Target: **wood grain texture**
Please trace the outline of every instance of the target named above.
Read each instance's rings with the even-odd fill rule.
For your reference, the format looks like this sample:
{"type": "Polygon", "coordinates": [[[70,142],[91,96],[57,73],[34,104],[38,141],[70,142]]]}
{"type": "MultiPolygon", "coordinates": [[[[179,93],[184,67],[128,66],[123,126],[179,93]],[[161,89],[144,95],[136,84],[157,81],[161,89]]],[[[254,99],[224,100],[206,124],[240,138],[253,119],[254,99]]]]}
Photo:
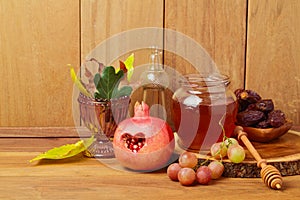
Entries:
{"type": "Polygon", "coordinates": [[[263,98],[270,98],[274,100],[275,108],[280,109],[285,112],[288,118],[292,119],[295,125],[300,124],[300,73],[300,22],[298,19],[300,18],[300,2],[296,0],[281,0],[269,1],[249,0],[248,32],[246,74],[246,88],[253,89],[260,93],[263,98]]]}
{"type": "MultiPolygon", "coordinates": [[[[83,59],[98,45],[105,41],[107,39],[115,35],[132,29],[148,27],[157,27],[162,28],[163,22],[163,0],[145,0],[141,1],[131,0],[103,0],[99,1],[95,0],[87,0],[81,2],[81,54],[83,59]]],[[[118,46],[111,47],[105,46],[109,51],[109,48],[114,48],[118,51],[118,46]]],[[[137,63],[140,58],[136,55],[137,63]]],[[[105,64],[111,64],[101,60],[105,64]]],[[[122,42],[128,42],[123,40],[122,42]]],[[[146,60],[148,62],[148,56],[146,60]]]]}
{"type": "MultiPolygon", "coordinates": [[[[239,87],[243,87],[244,81],[244,73],[245,43],[246,37],[245,33],[246,21],[246,1],[226,0],[217,1],[205,0],[198,1],[196,0],[188,0],[184,1],[178,0],[165,0],[165,28],[168,29],[165,34],[165,38],[164,42],[166,50],[164,56],[164,64],[176,70],[168,73],[172,77],[171,84],[175,85],[173,92],[178,89],[177,76],[194,73],[205,73],[218,72],[226,74],[231,78],[231,83],[228,88],[233,90],[239,87]],[[172,30],[177,33],[172,33],[172,30]]],[[[172,103],[172,93],[168,92],[166,96],[168,102],[166,106],[167,111],[172,109],[171,101],[172,103]]],[[[170,112],[168,113],[168,119],[172,118],[170,112]]],[[[171,123],[172,119],[167,121],[171,123]]]]}
{"type": "Polygon", "coordinates": [[[1,34],[0,41],[0,50],[1,54],[0,61],[0,89],[1,93],[0,98],[0,126],[69,126],[73,125],[72,112],[71,108],[72,104],[72,85],[67,64],[70,63],[76,66],[79,62],[79,1],[68,0],[60,1],[47,0],[43,1],[32,1],[28,0],[24,1],[14,0],[9,1],[1,0],[0,3],[0,30],[1,34]]]}
{"type": "MultiPolygon", "coordinates": [[[[22,1],[14,0],[9,1],[1,0],[0,15],[0,49],[1,53],[0,64],[0,126],[18,127],[29,126],[72,126],[73,122],[71,97],[73,87],[66,64],[72,63],[78,71],[80,62],[97,45],[113,35],[136,28],[151,27],[162,27],[181,32],[199,43],[211,56],[222,73],[229,74],[232,79],[231,89],[242,87],[246,82],[246,88],[257,90],[265,98],[273,98],[276,107],[283,110],[296,125],[300,124],[300,109],[299,54],[299,19],[300,2],[296,0],[278,0],[261,2],[257,0],[242,1],[236,0],[145,0],[141,1],[133,0],[78,0],[74,1],[66,0],[59,2],[51,0],[39,1],[26,0],[22,1]],[[247,12],[249,17],[246,23],[247,12]],[[247,46],[245,42],[247,36],[247,46]]],[[[195,66],[191,66],[186,59],[166,50],[164,64],[172,67],[182,74],[195,72],[195,66]]],[[[141,50],[136,52],[136,67],[149,61],[149,50],[141,50]]],[[[134,100],[141,100],[141,87],[133,95],[134,100]]],[[[178,49],[185,47],[180,44],[174,45],[178,49]]],[[[120,55],[122,60],[130,54],[120,55]]],[[[164,38],[166,42],[177,40],[164,38]]],[[[165,43],[166,47],[171,43],[165,43]]],[[[173,94],[167,94],[168,98],[173,94]]]]}
{"type": "Polygon", "coordinates": [[[67,159],[54,161],[52,160],[44,160],[38,163],[29,164],[28,161],[38,154],[49,149],[63,144],[75,142],[73,138],[47,139],[38,139],[34,140],[22,138],[10,143],[11,139],[1,139],[0,152],[0,198],[3,199],[107,199],[140,199],[180,199],[181,197],[191,199],[198,199],[202,197],[208,197],[211,199],[249,199],[296,199],[300,198],[299,188],[300,176],[283,177],[284,183],[282,191],[275,191],[265,187],[260,178],[222,178],[212,182],[207,186],[198,185],[190,187],[186,187],[182,186],[177,182],[170,181],[166,174],[166,168],[160,171],[149,173],[137,173],[115,170],[107,166],[95,159],[86,158],[80,155],[67,159]],[[3,151],[3,149],[10,149],[10,151],[3,151]],[[33,141],[27,146],[29,140],[33,141]]]}
{"type": "MultiPolygon", "coordinates": [[[[300,141],[300,133],[292,130],[279,138],[274,140],[267,143],[251,142],[254,147],[259,153],[261,157],[265,159],[269,162],[283,162],[296,160],[300,160],[300,141]]],[[[244,162],[245,163],[256,163],[255,159],[253,157],[249,151],[247,150],[245,146],[244,147],[246,151],[246,158],[244,162]]],[[[231,162],[227,159],[224,159],[224,162],[231,162]]],[[[242,141],[239,143],[243,145],[242,141]]],[[[207,155],[210,156],[210,154],[207,155]]]]}
{"type": "MultiPolygon", "coordinates": [[[[91,0],[87,1],[81,1],[81,8],[82,12],[81,19],[81,56],[83,63],[87,55],[91,55],[97,59],[102,58],[100,61],[107,65],[112,65],[117,68],[119,65],[118,60],[125,60],[126,58],[131,52],[125,52],[124,55],[118,53],[118,57],[114,57],[110,54],[122,51],[124,45],[127,49],[131,49],[135,55],[134,67],[136,68],[149,62],[150,49],[134,49],[133,43],[142,40],[147,40],[147,35],[133,40],[126,40],[126,36],[122,36],[119,35],[135,29],[152,27],[163,28],[163,0],[145,0],[141,1],[131,0],[103,0],[99,1],[91,0]],[[115,36],[120,37],[114,40],[120,42],[110,47],[110,43],[106,41],[115,36]],[[97,54],[99,47],[100,44],[102,49],[104,55],[97,54]],[[113,60],[109,59],[113,57],[113,60]]],[[[131,115],[133,115],[133,106],[136,101],[142,101],[142,89],[139,84],[139,76],[140,72],[137,69],[134,75],[133,74],[132,82],[137,84],[135,85],[130,108],[131,115]]],[[[163,36],[162,33],[157,42],[162,46],[163,40],[163,36]]]]}
{"type": "Polygon", "coordinates": [[[80,127],[75,128],[73,127],[0,127],[0,138],[3,137],[17,138],[20,137],[36,138],[43,137],[54,137],[58,138],[63,137],[78,137],[82,135],[80,134],[79,136],[78,132],[83,133],[87,130],[80,127]]]}
{"type": "MultiPolygon", "coordinates": [[[[266,143],[255,142],[251,141],[251,143],[258,153],[262,159],[265,159],[269,165],[275,166],[278,169],[282,176],[300,175],[300,132],[291,130],[279,138],[278,138],[266,143]]],[[[228,177],[253,178],[260,177],[261,168],[257,166],[257,162],[254,157],[250,150],[246,147],[242,141],[239,141],[240,145],[242,145],[245,151],[246,156],[243,162],[239,163],[233,163],[226,157],[222,159],[223,164],[225,168],[223,176],[228,177]]],[[[195,153],[199,160],[199,163],[204,163],[207,165],[212,161],[216,160],[209,151],[205,150],[201,150],[200,153],[195,153]]],[[[185,151],[178,144],[175,149],[176,153],[179,154],[185,151]]]]}
{"type": "MultiPolygon", "coordinates": [[[[244,82],[243,73],[244,73],[245,43],[246,37],[245,33],[246,21],[246,1],[228,0],[215,1],[207,0],[203,0],[199,1],[195,0],[189,0],[185,1],[177,0],[166,0],[165,9],[165,23],[167,28],[180,32],[191,38],[204,48],[216,64],[218,70],[222,73],[229,75],[232,79],[231,87],[233,88],[242,87],[244,82]]],[[[176,68],[176,70],[183,74],[192,73],[196,73],[195,67],[199,68],[204,71],[208,67],[202,65],[203,60],[200,59],[196,66],[192,66],[183,58],[167,52],[165,58],[165,64],[176,68]]],[[[166,34],[167,46],[179,41],[175,38],[169,38],[166,34]]],[[[188,54],[192,54],[196,57],[200,55],[201,52],[193,52],[193,48],[189,50],[188,54]]],[[[180,44],[175,49],[187,48],[184,44],[180,44]]]]}

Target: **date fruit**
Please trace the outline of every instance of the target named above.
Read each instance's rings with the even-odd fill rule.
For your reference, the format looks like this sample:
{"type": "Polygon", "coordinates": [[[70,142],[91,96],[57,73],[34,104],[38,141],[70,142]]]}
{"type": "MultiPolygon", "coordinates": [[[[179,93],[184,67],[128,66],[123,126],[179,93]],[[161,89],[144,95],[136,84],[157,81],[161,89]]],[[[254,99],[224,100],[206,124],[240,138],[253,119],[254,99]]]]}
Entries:
{"type": "Polygon", "coordinates": [[[282,126],[286,121],[285,114],[280,110],[274,110],[274,104],[272,99],[262,99],[260,95],[256,92],[252,90],[237,89],[234,93],[236,95],[239,108],[238,113],[236,117],[236,124],[243,126],[253,127],[260,128],[269,128],[273,127],[276,128],[282,126]]]}
{"type": "Polygon", "coordinates": [[[268,120],[264,120],[260,122],[256,125],[254,126],[257,128],[267,128],[271,127],[269,120],[267,119],[268,120]]]}
{"type": "Polygon", "coordinates": [[[285,122],[286,121],[285,114],[280,110],[275,110],[271,112],[268,115],[268,120],[271,126],[276,128],[282,126],[285,122]]]}
{"type": "Polygon", "coordinates": [[[264,112],[264,113],[268,113],[274,110],[274,105],[272,100],[270,99],[262,99],[264,100],[260,100],[254,104],[250,104],[253,105],[254,105],[252,109],[258,110],[264,112]]]}
{"type": "Polygon", "coordinates": [[[255,110],[249,110],[247,111],[239,112],[236,117],[237,123],[238,125],[245,126],[252,126],[256,124],[265,119],[265,114],[263,112],[255,110]]]}
{"type": "Polygon", "coordinates": [[[260,99],[261,101],[261,96],[259,94],[252,90],[251,90],[238,89],[234,91],[235,95],[236,95],[239,106],[239,107],[238,111],[240,112],[245,110],[251,104],[258,102],[260,99]]]}

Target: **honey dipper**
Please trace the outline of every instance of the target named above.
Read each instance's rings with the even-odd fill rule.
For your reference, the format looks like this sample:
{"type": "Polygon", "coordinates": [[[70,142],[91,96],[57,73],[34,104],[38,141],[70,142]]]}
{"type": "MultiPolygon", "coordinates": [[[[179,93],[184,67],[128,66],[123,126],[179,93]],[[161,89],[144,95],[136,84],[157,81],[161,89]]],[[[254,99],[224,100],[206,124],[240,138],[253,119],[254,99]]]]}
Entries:
{"type": "Polygon", "coordinates": [[[248,139],[247,137],[247,133],[245,132],[241,126],[237,126],[234,131],[238,138],[238,140],[241,140],[255,159],[257,162],[257,166],[261,168],[261,170],[260,174],[265,184],[269,187],[273,189],[277,189],[277,190],[281,189],[282,185],[282,177],[278,169],[271,165],[267,165],[267,161],[264,159],[262,159],[258,152],[256,150],[248,139]]]}

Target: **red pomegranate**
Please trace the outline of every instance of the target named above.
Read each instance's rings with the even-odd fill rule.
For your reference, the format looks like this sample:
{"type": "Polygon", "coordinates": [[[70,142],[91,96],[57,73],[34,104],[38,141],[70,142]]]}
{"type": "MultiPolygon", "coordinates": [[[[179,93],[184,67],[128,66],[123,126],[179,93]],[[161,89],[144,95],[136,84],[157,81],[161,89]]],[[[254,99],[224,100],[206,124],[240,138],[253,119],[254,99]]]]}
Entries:
{"type": "Polygon", "coordinates": [[[123,166],[133,170],[142,171],[153,171],[165,167],[170,159],[174,150],[175,145],[174,136],[171,128],[164,120],[149,116],[149,106],[143,102],[142,103],[136,102],[134,109],[134,117],[126,119],[119,124],[115,132],[113,143],[115,155],[116,158],[123,166]]]}

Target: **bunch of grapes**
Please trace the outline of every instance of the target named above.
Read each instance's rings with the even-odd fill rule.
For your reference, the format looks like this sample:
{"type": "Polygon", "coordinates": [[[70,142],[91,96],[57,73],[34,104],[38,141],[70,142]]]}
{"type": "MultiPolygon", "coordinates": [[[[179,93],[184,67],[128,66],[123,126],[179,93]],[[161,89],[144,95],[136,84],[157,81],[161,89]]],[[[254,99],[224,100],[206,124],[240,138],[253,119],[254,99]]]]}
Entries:
{"type": "Polygon", "coordinates": [[[239,163],[243,161],[245,157],[245,152],[242,146],[239,145],[237,140],[233,138],[227,138],[222,142],[214,143],[211,147],[210,151],[212,156],[216,159],[208,164],[208,166],[205,166],[204,163],[200,164],[200,167],[197,168],[198,164],[198,160],[197,156],[193,153],[186,151],[179,156],[178,163],[172,163],[167,169],[167,174],[169,178],[173,181],[179,181],[181,185],[188,186],[197,184],[206,185],[213,179],[217,179],[221,177],[223,173],[224,169],[224,165],[222,163],[222,159],[227,156],[230,161],[235,163],[239,163]]]}
{"type": "Polygon", "coordinates": [[[197,156],[193,153],[189,152],[186,151],[181,154],[178,160],[178,163],[174,163],[170,165],[169,166],[167,170],[167,174],[170,179],[174,181],[179,181],[181,185],[188,186],[197,184],[206,185],[213,179],[218,179],[222,174],[224,170],[224,167],[222,163],[218,161],[213,161],[207,166],[202,165],[198,168],[197,169],[198,160],[197,156]]]}
{"type": "Polygon", "coordinates": [[[222,142],[218,142],[213,144],[211,147],[210,151],[212,156],[217,159],[221,159],[221,160],[227,156],[230,161],[234,163],[238,163],[242,162],[245,158],[245,152],[242,146],[240,146],[237,140],[233,138],[227,138],[222,142]]]}

